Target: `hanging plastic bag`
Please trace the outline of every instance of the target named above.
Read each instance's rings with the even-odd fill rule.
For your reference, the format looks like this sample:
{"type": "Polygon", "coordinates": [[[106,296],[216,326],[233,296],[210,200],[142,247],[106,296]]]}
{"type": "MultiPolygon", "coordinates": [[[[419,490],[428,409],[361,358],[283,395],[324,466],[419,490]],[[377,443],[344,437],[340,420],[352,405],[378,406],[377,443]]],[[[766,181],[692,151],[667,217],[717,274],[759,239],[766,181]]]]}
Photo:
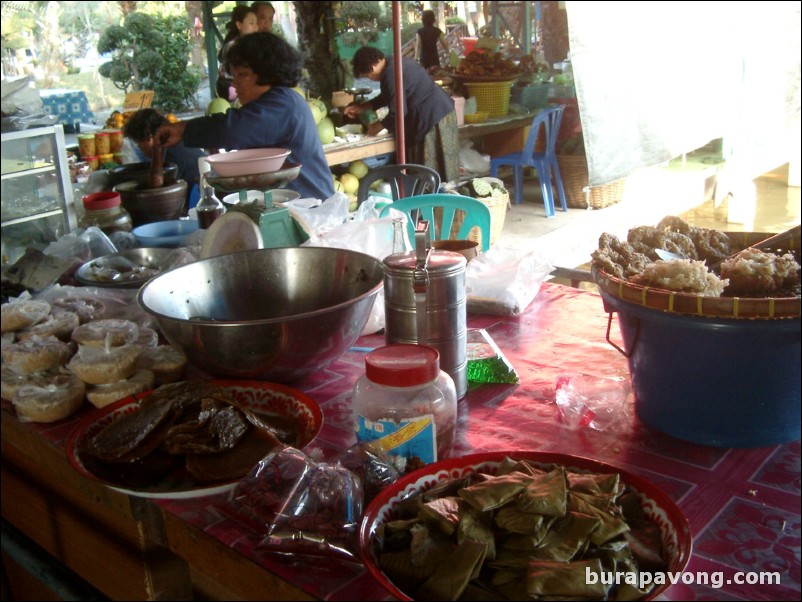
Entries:
{"type": "MultiPolygon", "coordinates": [[[[402,212],[392,212],[393,215],[383,218],[369,216],[377,213],[366,208],[362,213],[358,212],[354,215],[365,218],[362,222],[356,219],[333,227],[321,227],[311,233],[309,240],[305,241],[301,246],[317,246],[347,249],[371,255],[377,259],[382,260],[393,252],[393,224],[394,218],[402,218],[406,229],[406,218],[402,212]]],[[[362,335],[375,333],[384,328],[385,313],[384,308],[384,292],[382,287],[376,297],[368,320],[362,331],[362,335]]],[[[405,251],[410,249],[408,242],[404,237],[405,251]]]]}

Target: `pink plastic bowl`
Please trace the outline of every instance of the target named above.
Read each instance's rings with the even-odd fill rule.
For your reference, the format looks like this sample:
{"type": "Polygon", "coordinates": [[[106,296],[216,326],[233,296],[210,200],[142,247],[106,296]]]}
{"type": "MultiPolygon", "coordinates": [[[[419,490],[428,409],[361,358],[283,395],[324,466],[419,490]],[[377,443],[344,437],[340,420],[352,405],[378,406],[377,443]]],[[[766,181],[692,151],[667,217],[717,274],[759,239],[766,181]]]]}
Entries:
{"type": "Polygon", "coordinates": [[[286,159],[290,154],[291,150],[280,148],[263,148],[261,149],[250,149],[210,155],[206,158],[216,173],[220,176],[227,177],[244,176],[260,174],[277,171],[281,169],[286,159]]]}

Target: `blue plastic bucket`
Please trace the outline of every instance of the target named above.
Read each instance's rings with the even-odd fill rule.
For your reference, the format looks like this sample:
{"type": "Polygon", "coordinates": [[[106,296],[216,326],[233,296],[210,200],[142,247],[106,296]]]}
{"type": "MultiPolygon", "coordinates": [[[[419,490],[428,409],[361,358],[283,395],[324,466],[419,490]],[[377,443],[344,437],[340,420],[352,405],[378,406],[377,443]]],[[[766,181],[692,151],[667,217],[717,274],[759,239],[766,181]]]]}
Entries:
{"type": "Polygon", "coordinates": [[[689,441],[719,447],[757,447],[779,444],[800,439],[800,319],[759,320],[703,317],[670,313],[623,301],[600,289],[607,313],[617,313],[624,349],[619,349],[628,359],[637,416],[655,430],[689,441]]]}

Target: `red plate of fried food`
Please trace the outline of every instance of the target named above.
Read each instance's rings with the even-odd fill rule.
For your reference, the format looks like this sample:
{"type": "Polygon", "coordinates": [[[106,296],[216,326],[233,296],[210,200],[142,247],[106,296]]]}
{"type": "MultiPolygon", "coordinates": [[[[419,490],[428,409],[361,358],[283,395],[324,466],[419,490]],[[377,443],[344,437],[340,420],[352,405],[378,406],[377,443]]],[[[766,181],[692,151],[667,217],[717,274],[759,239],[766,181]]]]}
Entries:
{"type": "Polygon", "coordinates": [[[626,471],[595,460],[563,454],[528,451],[496,451],[437,461],[405,476],[383,490],[366,508],[359,531],[359,554],[368,570],[396,600],[600,599],[653,599],[668,587],[664,572],[680,573],[689,561],[693,542],[687,521],[673,500],[648,481],[626,471]],[[639,583],[610,585],[609,575],[614,571],[634,573],[639,583]]]}
{"type": "Polygon", "coordinates": [[[136,497],[181,499],[213,495],[231,490],[259,460],[277,446],[288,445],[301,449],[312,441],[322,426],[323,419],[321,409],[311,398],[292,388],[269,382],[241,380],[199,380],[167,384],[154,390],[123,399],[88,416],[72,432],[67,442],[67,457],[77,472],[110,488],[136,497]]]}

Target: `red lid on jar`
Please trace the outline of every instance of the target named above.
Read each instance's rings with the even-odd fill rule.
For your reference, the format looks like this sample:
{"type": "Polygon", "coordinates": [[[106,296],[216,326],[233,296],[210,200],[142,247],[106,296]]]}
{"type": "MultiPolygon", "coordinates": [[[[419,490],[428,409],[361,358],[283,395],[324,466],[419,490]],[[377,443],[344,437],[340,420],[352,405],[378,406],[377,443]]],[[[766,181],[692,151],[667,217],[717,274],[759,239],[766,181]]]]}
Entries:
{"type": "Polygon", "coordinates": [[[387,386],[400,387],[415,386],[425,384],[436,379],[440,371],[439,352],[435,349],[426,345],[404,344],[396,344],[377,348],[366,355],[365,362],[367,378],[374,383],[387,386]]]}
{"type": "Polygon", "coordinates": [[[119,193],[115,192],[99,192],[86,195],[82,197],[84,207],[88,210],[100,210],[110,208],[121,205],[121,198],[119,193]]]}

